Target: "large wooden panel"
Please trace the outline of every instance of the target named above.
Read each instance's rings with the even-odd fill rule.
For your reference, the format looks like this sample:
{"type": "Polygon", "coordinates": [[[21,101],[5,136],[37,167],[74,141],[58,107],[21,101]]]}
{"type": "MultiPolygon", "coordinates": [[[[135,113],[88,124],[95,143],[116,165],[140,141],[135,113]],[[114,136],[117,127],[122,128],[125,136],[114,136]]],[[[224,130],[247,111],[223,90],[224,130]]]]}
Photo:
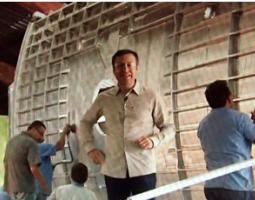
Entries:
{"type": "MultiPolygon", "coordinates": [[[[181,177],[191,177],[205,172],[204,160],[199,141],[196,134],[198,125],[202,118],[211,110],[207,105],[204,95],[204,91],[207,84],[217,79],[230,80],[230,84],[236,86],[233,92],[237,102],[239,110],[248,114],[255,106],[254,79],[255,75],[254,60],[254,3],[241,3],[240,9],[244,12],[238,12],[238,4],[211,2],[207,3],[143,2],[82,2],[69,4],[64,8],[51,14],[45,18],[30,24],[23,42],[15,78],[13,110],[11,118],[11,124],[13,135],[25,129],[30,122],[35,119],[43,119],[48,127],[47,141],[53,143],[57,141],[60,131],[67,122],[78,123],[82,115],[91,104],[97,84],[104,79],[114,79],[112,72],[111,59],[114,52],[121,48],[131,48],[138,52],[140,58],[138,78],[140,82],[156,91],[164,99],[170,122],[174,122],[178,132],[177,141],[172,141],[157,150],[158,156],[157,164],[158,168],[158,186],[177,181],[181,177]],[[214,14],[207,18],[203,17],[207,7],[211,7],[214,14]]],[[[99,167],[91,163],[81,148],[81,153],[79,158],[89,166],[90,171],[88,186],[96,192],[99,199],[106,199],[106,193],[99,167]]],[[[204,198],[201,184],[157,198],[162,200],[169,199],[201,200],[204,198]]],[[[68,182],[67,167],[59,166],[55,169],[54,178],[55,186],[68,182]]],[[[104,138],[95,128],[94,134],[99,141],[96,145],[103,148],[104,138]]],[[[64,152],[59,152],[53,161],[57,162],[66,157],[64,152]]]]}

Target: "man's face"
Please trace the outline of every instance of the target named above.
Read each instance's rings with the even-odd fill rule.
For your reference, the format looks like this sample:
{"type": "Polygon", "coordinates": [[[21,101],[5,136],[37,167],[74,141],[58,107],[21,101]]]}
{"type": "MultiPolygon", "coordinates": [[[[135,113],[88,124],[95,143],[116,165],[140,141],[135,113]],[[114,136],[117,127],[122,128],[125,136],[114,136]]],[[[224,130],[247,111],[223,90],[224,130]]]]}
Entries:
{"type": "Polygon", "coordinates": [[[138,67],[137,64],[136,59],[134,55],[129,53],[130,54],[125,54],[121,56],[117,57],[116,57],[113,69],[113,72],[118,82],[118,85],[121,87],[128,89],[132,88],[134,86],[137,74],[138,67]]]}
{"type": "Polygon", "coordinates": [[[41,126],[41,127],[34,128],[34,134],[35,132],[34,137],[34,138],[38,143],[42,143],[44,140],[44,135],[46,131],[46,129],[45,128],[41,126]]]}

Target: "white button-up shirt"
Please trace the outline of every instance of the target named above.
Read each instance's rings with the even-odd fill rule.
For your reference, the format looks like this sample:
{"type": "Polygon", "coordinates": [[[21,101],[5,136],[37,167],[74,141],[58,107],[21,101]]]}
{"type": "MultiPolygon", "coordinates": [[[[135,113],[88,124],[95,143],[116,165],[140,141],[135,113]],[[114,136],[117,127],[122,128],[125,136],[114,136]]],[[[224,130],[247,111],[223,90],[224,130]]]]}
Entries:
{"type": "Polygon", "coordinates": [[[96,196],[95,195],[92,191],[82,186],[74,184],[70,184],[68,185],[64,185],[60,186],[54,190],[51,194],[47,199],[48,200],[97,200],[96,196]]]}
{"type": "Polygon", "coordinates": [[[154,149],[142,149],[134,142],[143,136],[149,136],[152,140],[155,147],[162,143],[174,138],[175,132],[173,128],[169,123],[163,111],[162,103],[152,90],[142,87],[141,88],[137,82],[134,88],[129,94],[123,94],[117,86],[114,87],[100,94],[95,101],[82,118],[80,126],[80,134],[81,144],[87,153],[96,148],[94,144],[94,140],[92,132],[92,128],[100,116],[105,116],[106,120],[105,125],[106,129],[105,150],[105,161],[102,165],[101,172],[105,175],[117,178],[125,178],[128,171],[130,177],[145,175],[157,172],[156,171],[156,162],[154,149]],[[155,125],[160,131],[158,133],[154,134],[154,129],[155,125]]]}

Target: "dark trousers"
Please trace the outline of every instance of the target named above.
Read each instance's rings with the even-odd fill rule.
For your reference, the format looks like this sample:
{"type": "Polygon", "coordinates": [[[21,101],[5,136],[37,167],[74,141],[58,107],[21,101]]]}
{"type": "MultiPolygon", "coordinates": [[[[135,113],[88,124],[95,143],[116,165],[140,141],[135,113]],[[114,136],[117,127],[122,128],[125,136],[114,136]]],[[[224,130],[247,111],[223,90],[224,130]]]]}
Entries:
{"type": "Polygon", "coordinates": [[[250,191],[242,191],[230,190],[222,188],[204,188],[204,192],[207,200],[254,200],[255,198],[254,192],[250,191]]]}
{"type": "MultiPolygon", "coordinates": [[[[108,200],[126,200],[129,196],[141,193],[155,188],[156,184],[156,175],[155,173],[147,175],[129,178],[128,173],[126,178],[115,178],[107,176],[105,176],[105,180],[108,198],[108,200]]],[[[152,199],[150,200],[154,200],[156,199],[152,199]]]]}

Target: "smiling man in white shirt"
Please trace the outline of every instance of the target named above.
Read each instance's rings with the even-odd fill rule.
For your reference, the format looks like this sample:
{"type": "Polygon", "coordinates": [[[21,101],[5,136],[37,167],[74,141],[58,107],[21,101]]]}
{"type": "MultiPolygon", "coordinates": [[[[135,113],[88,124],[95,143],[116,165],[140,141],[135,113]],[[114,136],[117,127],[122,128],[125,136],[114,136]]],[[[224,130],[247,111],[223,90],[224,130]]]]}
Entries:
{"type": "Polygon", "coordinates": [[[160,144],[174,138],[175,132],[172,126],[170,125],[163,108],[162,103],[158,96],[151,90],[140,85],[137,80],[137,76],[139,63],[139,59],[137,53],[128,49],[118,50],[113,56],[112,59],[113,72],[118,82],[118,85],[99,94],[95,101],[82,118],[80,126],[80,133],[81,145],[84,146],[86,152],[94,163],[102,165],[101,171],[105,176],[106,187],[109,200],[123,200],[132,194],[133,195],[155,188],[156,184],[156,161],[154,149],[160,144]],[[106,130],[105,147],[105,151],[100,150],[95,147],[95,142],[92,133],[92,128],[102,114],[106,120],[105,124],[106,130]],[[159,129],[159,133],[154,133],[155,126],[159,129]]]}

